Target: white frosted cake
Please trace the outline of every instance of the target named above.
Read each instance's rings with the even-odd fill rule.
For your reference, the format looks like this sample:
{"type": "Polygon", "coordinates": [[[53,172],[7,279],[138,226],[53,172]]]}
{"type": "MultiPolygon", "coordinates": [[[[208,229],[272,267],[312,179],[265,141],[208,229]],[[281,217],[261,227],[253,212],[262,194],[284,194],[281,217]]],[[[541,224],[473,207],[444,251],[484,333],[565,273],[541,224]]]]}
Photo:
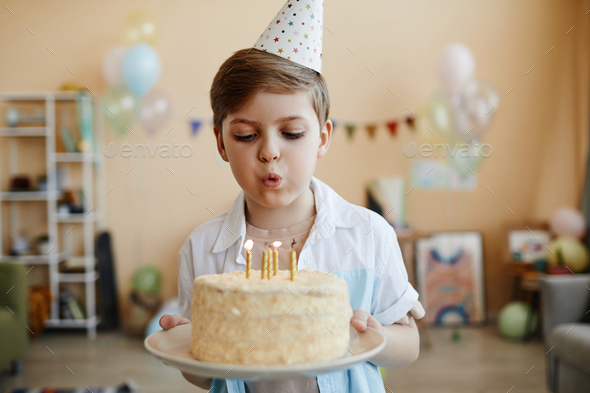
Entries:
{"type": "Polygon", "coordinates": [[[295,280],[291,281],[291,272],[283,269],[270,279],[261,279],[261,270],[252,270],[248,280],[245,271],[198,276],[194,281],[191,307],[192,315],[192,353],[197,360],[217,363],[251,365],[286,365],[319,362],[344,357],[350,338],[349,328],[352,315],[346,281],[333,274],[307,268],[297,272],[295,280]]]}

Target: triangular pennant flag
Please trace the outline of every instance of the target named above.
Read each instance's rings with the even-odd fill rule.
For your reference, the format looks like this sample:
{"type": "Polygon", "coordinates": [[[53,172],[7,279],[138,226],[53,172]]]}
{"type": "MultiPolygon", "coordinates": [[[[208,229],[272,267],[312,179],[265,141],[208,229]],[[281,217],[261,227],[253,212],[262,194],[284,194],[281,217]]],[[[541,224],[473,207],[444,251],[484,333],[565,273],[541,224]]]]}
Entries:
{"type": "Polygon", "coordinates": [[[256,42],[253,47],[260,50],[275,54],[321,73],[322,63],[322,44],[324,3],[320,0],[313,0],[309,2],[292,1],[288,0],[272,20],[256,42]]]}
{"type": "Polygon", "coordinates": [[[398,123],[397,121],[391,121],[387,123],[387,126],[389,130],[392,137],[396,136],[398,123]]]}
{"type": "Polygon", "coordinates": [[[196,136],[197,135],[202,124],[202,121],[198,119],[192,119],[190,120],[191,128],[191,132],[192,136],[196,136]]]}
{"type": "Polygon", "coordinates": [[[370,138],[373,139],[374,139],[375,134],[377,126],[373,124],[369,124],[371,125],[366,125],[366,129],[368,133],[370,138]]]}
{"type": "Polygon", "coordinates": [[[412,131],[413,130],[414,130],[415,123],[414,122],[414,117],[410,116],[409,115],[406,119],[406,123],[412,131]]]}
{"type": "Polygon", "coordinates": [[[352,137],[356,127],[354,124],[346,124],[346,129],[349,139],[352,139],[352,137]]]}

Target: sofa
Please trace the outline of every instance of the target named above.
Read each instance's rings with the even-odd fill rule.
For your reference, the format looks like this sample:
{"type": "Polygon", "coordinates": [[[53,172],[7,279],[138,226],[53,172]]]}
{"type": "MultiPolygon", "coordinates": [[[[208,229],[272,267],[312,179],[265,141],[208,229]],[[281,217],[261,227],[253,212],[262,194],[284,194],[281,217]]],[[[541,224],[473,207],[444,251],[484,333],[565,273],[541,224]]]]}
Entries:
{"type": "Polygon", "coordinates": [[[548,389],[554,393],[590,392],[590,323],[583,323],[579,322],[589,310],[590,290],[590,274],[576,274],[574,275],[548,275],[540,278],[542,323],[546,356],[546,374],[548,389]]]}
{"type": "Polygon", "coordinates": [[[3,371],[9,367],[12,374],[18,374],[22,369],[22,359],[28,347],[29,333],[26,326],[28,318],[27,296],[28,288],[25,265],[0,261],[0,349],[0,370],[3,371]]]}

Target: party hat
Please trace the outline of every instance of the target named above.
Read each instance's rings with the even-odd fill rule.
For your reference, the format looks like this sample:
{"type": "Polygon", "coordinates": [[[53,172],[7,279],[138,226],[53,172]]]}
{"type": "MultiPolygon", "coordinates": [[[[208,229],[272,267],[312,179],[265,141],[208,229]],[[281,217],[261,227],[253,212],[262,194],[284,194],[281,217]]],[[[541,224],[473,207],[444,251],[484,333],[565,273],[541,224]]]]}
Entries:
{"type": "Polygon", "coordinates": [[[275,54],[321,73],[322,61],[323,10],[324,5],[322,0],[288,0],[269,24],[255,44],[254,48],[275,54]]]}

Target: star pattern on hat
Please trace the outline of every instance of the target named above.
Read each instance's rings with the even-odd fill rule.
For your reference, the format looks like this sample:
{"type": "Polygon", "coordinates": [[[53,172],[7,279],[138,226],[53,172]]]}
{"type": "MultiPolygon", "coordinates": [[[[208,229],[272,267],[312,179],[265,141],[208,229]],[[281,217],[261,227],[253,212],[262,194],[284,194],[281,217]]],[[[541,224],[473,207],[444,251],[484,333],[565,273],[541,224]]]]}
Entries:
{"type": "Polygon", "coordinates": [[[254,48],[275,54],[321,73],[322,63],[322,44],[323,24],[322,24],[324,4],[322,0],[288,0],[272,20],[256,42],[254,48]]]}

